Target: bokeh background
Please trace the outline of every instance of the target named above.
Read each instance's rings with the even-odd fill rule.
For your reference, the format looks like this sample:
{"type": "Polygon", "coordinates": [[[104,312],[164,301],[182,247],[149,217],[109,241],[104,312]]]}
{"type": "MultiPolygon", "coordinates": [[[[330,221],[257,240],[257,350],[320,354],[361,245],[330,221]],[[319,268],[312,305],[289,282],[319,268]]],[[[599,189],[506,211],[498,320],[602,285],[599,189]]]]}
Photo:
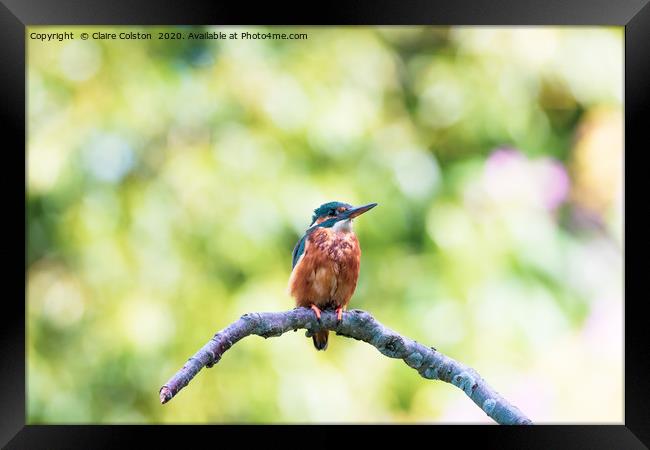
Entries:
{"type": "Polygon", "coordinates": [[[28,38],[27,269],[28,423],[215,423],[358,422],[492,423],[457,387],[424,379],[400,361],[388,359],[367,344],[332,335],[327,352],[316,352],[302,331],[267,340],[254,336],[239,342],[213,369],[204,369],[170,404],[160,406],[157,391],[213,334],[247,312],[288,310],[294,305],[286,290],[293,246],[309,224],[313,208],[329,200],[381,205],[355,222],[363,252],[360,281],[350,307],[367,310],[386,325],[475,368],[496,389],[538,423],[619,423],[623,421],[622,175],[623,153],[623,28],[553,27],[517,28],[461,27],[220,28],[28,27],[29,32],[151,31],[153,40],[40,42],[28,38]],[[157,31],[305,32],[307,40],[157,40],[157,31]]]}

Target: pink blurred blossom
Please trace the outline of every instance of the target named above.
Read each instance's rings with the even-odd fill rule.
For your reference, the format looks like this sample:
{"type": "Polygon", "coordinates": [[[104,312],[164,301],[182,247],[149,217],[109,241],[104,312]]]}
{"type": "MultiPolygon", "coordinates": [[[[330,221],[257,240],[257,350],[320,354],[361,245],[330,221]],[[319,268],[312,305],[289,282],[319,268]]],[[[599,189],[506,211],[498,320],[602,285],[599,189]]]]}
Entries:
{"type": "Polygon", "coordinates": [[[514,198],[527,199],[540,205],[548,210],[553,211],[567,199],[570,181],[566,169],[560,161],[547,157],[539,159],[530,159],[514,148],[500,148],[493,152],[487,159],[484,169],[484,178],[486,191],[496,200],[506,200],[514,198]]]}
{"type": "Polygon", "coordinates": [[[552,158],[545,158],[539,161],[540,179],[543,188],[542,190],[545,206],[549,209],[554,210],[565,201],[569,192],[570,183],[568,175],[566,170],[562,163],[552,158]]]}

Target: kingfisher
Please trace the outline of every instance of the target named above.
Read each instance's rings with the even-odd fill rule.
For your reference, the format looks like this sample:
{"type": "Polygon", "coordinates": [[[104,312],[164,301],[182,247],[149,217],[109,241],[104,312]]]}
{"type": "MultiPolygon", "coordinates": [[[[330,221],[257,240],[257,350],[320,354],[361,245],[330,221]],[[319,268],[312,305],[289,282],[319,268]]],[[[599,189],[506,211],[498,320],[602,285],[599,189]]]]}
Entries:
{"type": "MultiPolygon", "coordinates": [[[[295,246],[292,253],[292,271],[289,281],[289,291],[298,306],[311,308],[320,322],[321,311],[325,309],[336,309],[338,323],[342,318],[342,313],[347,306],[356,288],[359,273],[361,252],[358,240],[353,230],[352,223],[353,219],[375,207],[377,202],[357,207],[342,202],[334,201],[323,204],[314,210],[310,226],[295,246]]],[[[320,330],[312,336],[314,345],[317,350],[326,350],[328,343],[329,330],[320,330]]]]}

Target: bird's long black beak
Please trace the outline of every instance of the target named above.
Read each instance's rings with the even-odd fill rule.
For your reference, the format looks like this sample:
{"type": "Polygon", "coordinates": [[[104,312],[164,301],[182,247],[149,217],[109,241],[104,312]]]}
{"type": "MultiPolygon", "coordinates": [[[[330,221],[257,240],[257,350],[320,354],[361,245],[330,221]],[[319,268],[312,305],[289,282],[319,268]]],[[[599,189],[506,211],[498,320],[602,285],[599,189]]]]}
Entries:
{"type": "Polygon", "coordinates": [[[356,217],[368,211],[378,205],[377,203],[371,203],[369,204],[349,209],[340,214],[343,219],[351,219],[356,217]]]}

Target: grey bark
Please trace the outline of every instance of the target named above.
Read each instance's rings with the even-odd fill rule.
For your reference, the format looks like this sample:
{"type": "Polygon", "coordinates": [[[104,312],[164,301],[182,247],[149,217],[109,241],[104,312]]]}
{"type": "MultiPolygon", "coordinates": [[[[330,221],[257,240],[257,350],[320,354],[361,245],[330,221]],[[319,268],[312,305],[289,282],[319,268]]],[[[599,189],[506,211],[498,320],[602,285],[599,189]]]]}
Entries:
{"type": "Polygon", "coordinates": [[[316,321],[315,314],[308,308],[297,308],[286,312],[269,312],[245,314],[240,319],[218,333],[193,356],[187,362],[159,391],[162,405],[173,398],[204,367],[211,367],[220,360],[223,354],[239,340],[250,335],[257,335],[265,338],[279,336],[290,330],[306,329],[308,337],[320,329],[324,328],[334,331],[339,335],[366,342],[374,346],[383,354],[389,357],[401,359],[410,367],[416,370],[423,378],[440,380],[452,384],[460,389],[491,418],[500,424],[532,424],[531,420],[488,385],[475,370],[460,363],[436,350],[403,336],[379,323],[374,317],[365,311],[353,310],[344,313],[341,323],[337,324],[336,314],[331,311],[323,311],[320,324],[316,321]]]}

